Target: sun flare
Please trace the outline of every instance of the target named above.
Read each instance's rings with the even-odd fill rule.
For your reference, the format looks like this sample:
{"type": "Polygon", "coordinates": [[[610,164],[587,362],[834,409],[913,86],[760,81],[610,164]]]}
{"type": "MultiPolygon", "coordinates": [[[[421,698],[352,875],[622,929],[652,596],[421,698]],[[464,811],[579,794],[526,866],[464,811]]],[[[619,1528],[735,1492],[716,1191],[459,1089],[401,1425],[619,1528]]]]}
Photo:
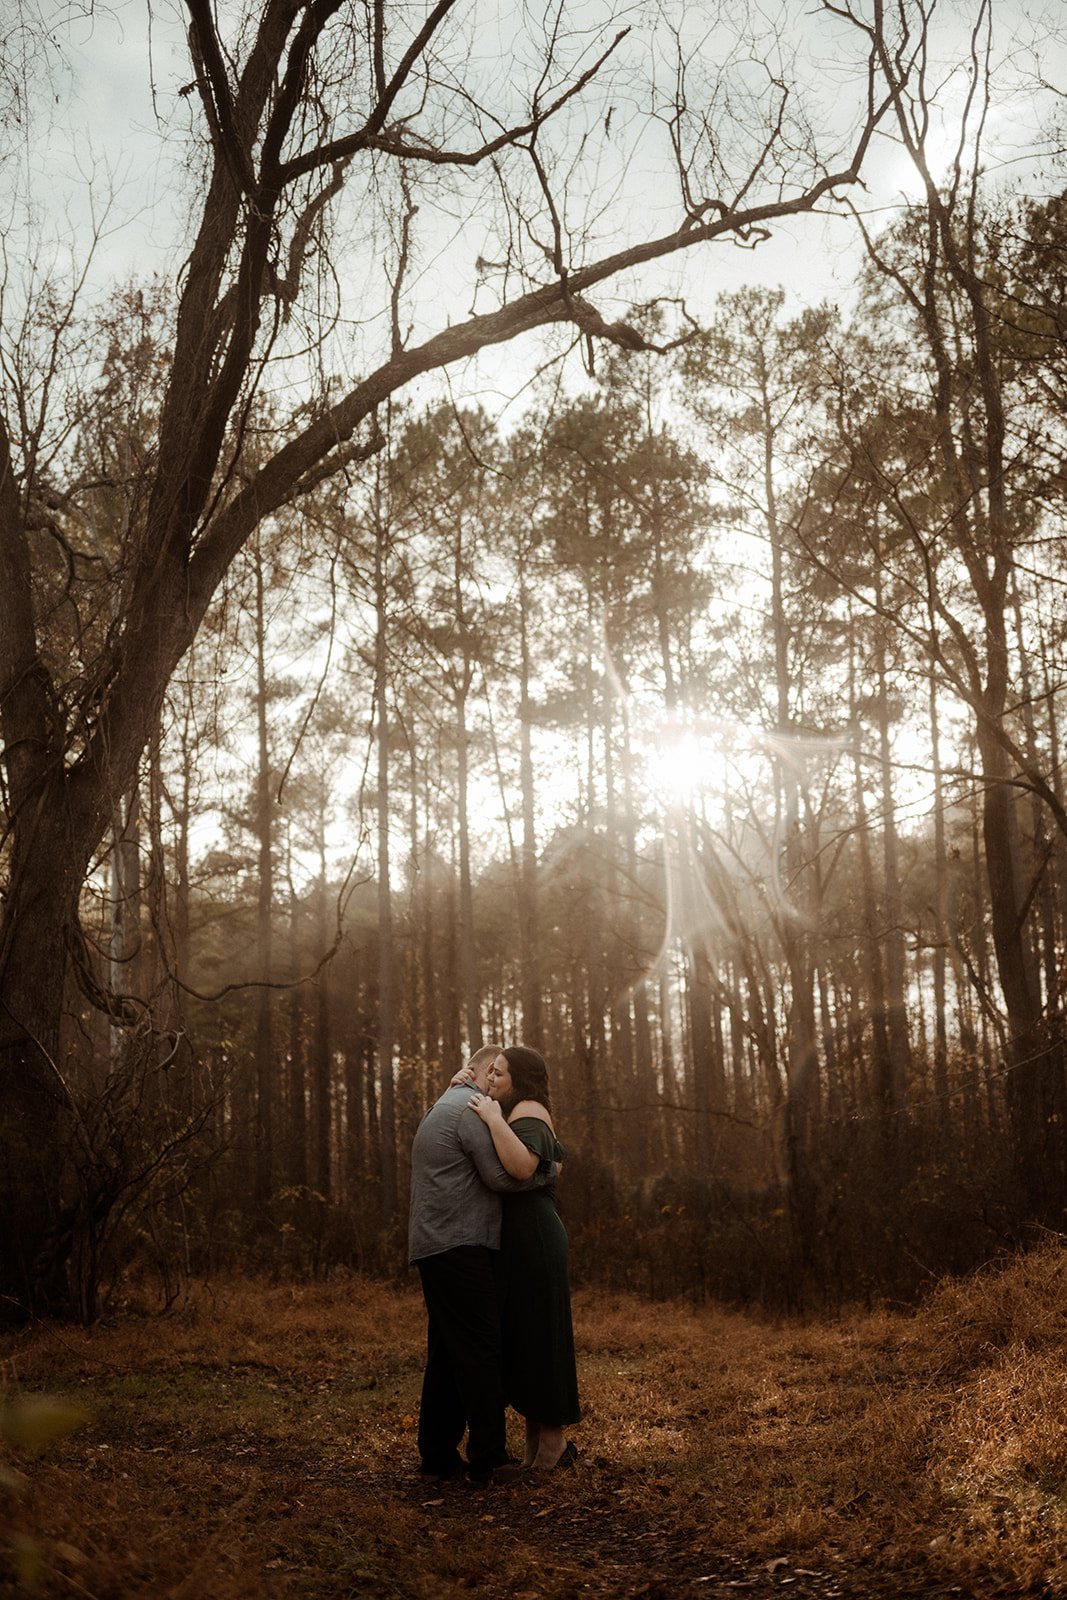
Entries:
{"type": "Polygon", "coordinates": [[[647,776],[650,789],[669,805],[691,803],[698,795],[721,794],[729,783],[734,759],[730,741],[718,731],[712,734],[686,729],[666,732],[658,737],[647,755],[647,776]]]}

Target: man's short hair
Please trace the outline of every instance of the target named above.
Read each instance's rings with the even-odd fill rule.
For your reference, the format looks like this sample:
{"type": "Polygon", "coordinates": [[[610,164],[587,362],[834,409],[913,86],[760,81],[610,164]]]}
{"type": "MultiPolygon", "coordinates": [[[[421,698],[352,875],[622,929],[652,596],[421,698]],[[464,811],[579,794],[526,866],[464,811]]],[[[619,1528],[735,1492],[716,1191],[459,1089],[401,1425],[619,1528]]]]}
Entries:
{"type": "Polygon", "coordinates": [[[498,1044],[491,1044],[480,1047],[469,1059],[467,1065],[470,1069],[476,1072],[483,1066],[496,1059],[503,1051],[503,1047],[498,1044]]]}

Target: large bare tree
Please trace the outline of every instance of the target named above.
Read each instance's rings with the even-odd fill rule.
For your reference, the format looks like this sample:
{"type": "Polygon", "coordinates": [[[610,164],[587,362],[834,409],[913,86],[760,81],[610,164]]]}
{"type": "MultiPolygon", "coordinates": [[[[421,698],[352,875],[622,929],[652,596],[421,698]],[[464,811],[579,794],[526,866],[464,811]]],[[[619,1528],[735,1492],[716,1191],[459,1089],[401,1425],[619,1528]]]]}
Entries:
{"type": "Polygon", "coordinates": [[[830,156],[803,116],[782,38],[756,39],[745,23],[710,22],[700,42],[677,33],[645,52],[671,93],[636,86],[641,53],[609,16],[595,44],[588,9],[570,21],[561,3],[485,61],[493,21],[471,0],[440,0],[428,7],[391,0],[271,0],[217,11],[205,0],[187,0],[191,169],[204,171],[179,281],[173,341],[150,437],[122,467],[124,506],[103,552],[88,500],[91,475],[75,467],[69,442],[43,452],[48,395],[75,392],[62,362],[85,359],[72,342],[78,321],[57,296],[4,334],[6,392],[0,422],[0,695],[2,699],[5,899],[0,934],[0,1067],[4,1084],[0,1148],[0,1292],[23,1307],[62,1293],[64,1124],[71,1108],[57,1052],[65,972],[88,967],[79,952],[78,897],[120,798],[131,791],[169,681],[229,566],[263,519],[377,449],[376,408],[415,379],[538,327],[569,323],[585,340],[637,345],[641,336],[598,311],[592,293],[632,269],[729,239],[752,242],[781,218],[812,210],[855,181],[878,116],[874,73],[864,45],[855,65],[856,116],[830,156]],[[591,184],[583,213],[565,186],[600,137],[601,167],[626,184],[611,139],[634,134],[639,119],[673,165],[676,210],[664,232],[649,227],[648,195],[606,206],[591,184]],[[470,269],[470,312],[435,326],[417,282],[457,219],[491,239],[470,269]],[[335,380],[347,318],[386,330],[380,355],[347,383],[335,380]],[[26,361],[36,331],[51,381],[34,389],[26,361]],[[362,235],[362,255],[343,255],[343,230],[362,235]],[[331,282],[350,291],[324,312],[331,282]],[[326,373],[319,387],[295,374],[326,373]]]}

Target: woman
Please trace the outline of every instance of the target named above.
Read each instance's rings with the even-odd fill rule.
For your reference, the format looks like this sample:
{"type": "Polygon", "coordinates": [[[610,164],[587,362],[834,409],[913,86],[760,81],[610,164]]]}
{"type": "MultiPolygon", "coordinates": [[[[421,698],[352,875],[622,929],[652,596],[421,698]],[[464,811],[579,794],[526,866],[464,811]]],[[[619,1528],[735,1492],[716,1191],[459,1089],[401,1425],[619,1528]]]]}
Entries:
{"type": "MultiPolygon", "coordinates": [[[[569,1290],[569,1243],[550,1187],[503,1196],[501,1255],[504,1283],[502,1322],[505,1393],[509,1403],[526,1419],[526,1464],[536,1472],[571,1466],[578,1452],[564,1437],[563,1427],[580,1419],[569,1290]]],[[[546,1065],[537,1051],[517,1045],[504,1050],[489,1068],[488,1095],[475,1094],[469,1103],[489,1128],[502,1165],[515,1178],[531,1177],[542,1157],[562,1162],[565,1152],[554,1136],[546,1065]]]]}

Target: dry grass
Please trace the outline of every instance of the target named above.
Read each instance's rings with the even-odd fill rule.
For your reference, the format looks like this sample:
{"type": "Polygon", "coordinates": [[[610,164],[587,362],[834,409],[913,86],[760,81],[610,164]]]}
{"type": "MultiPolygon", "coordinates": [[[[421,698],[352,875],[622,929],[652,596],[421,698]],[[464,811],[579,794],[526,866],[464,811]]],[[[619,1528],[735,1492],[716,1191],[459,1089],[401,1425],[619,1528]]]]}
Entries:
{"type": "Polygon", "coordinates": [[[106,1597],[398,1596],[687,1594],[727,1551],[761,1569],[777,1558],[839,1574],[862,1572],[860,1592],[899,1591],[903,1583],[959,1583],[970,1594],[1067,1593],[1067,1251],[1053,1245],[1000,1269],[941,1289],[917,1316],[874,1314],[827,1322],[781,1322],[583,1291],[575,1306],[586,1420],[575,1433],[583,1454],[577,1471],[532,1491],[429,1490],[412,1475],[424,1321],[418,1295],[355,1278],[322,1286],[281,1287],[245,1282],[200,1287],[190,1310],[161,1319],[131,1313],[90,1330],[44,1325],[8,1339],[3,1364],[7,1394],[58,1393],[91,1412],[91,1422],[32,1461],[19,1461],[30,1487],[9,1505],[10,1523],[46,1555],[38,1593],[106,1597]]]}

